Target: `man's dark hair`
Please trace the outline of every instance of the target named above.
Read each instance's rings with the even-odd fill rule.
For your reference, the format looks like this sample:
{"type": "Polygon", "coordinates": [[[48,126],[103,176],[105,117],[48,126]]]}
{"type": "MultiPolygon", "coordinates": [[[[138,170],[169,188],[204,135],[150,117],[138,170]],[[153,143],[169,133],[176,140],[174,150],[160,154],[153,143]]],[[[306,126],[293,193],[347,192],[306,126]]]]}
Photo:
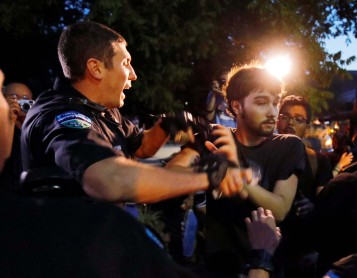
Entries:
{"type": "Polygon", "coordinates": [[[252,92],[258,90],[266,90],[272,93],[279,95],[282,93],[282,83],[279,79],[263,68],[255,67],[244,66],[237,68],[233,69],[229,74],[229,82],[226,90],[228,103],[230,111],[234,114],[234,112],[231,106],[231,102],[234,100],[241,102],[252,92]]]}
{"type": "Polygon", "coordinates": [[[64,29],[60,37],[58,45],[58,55],[64,75],[72,81],[76,81],[80,80],[84,77],[86,66],[88,59],[93,58],[97,59],[103,62],[106,68],[113,68],[112,59],[116,52],[113,46],[114,42],[126,43],[125,39],[118,33],[106,26],[101,24],[89,21],[83,21],[71,25],[64,29]]]}
{"type": "Polygon", "coordinates": [[[307,116],[307,123],[310,123],[311,119],[311,108],[309,104],[305,98],[301,96],[293,95],[289,95],[285,97],[281,100],[280,109],[281,112],[285,106],[301,106],[305,109],[307,116]]]}

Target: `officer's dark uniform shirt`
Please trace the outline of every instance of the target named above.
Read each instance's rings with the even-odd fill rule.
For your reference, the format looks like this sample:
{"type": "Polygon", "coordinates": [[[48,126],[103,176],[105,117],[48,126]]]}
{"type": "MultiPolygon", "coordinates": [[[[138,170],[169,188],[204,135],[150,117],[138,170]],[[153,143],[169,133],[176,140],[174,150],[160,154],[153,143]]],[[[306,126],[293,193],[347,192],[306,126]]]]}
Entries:
{"type": "Polygon", "coordinates": [[[109,110],[102,106],[90,101],[68,84],[68,80],[61,80],[55,84],[54,89],[45,92],[38,96],[36,103],[29,111],[23,126],[22,139],[23,165],[25,171],[32,168],[53,167],[57,166],[63,169],[80,183],[85,170],[94,163],[107,158],[119,155],[131,158],[141,144],[143,135],[136,126],[121,115],[118,109],[109,110]]]}

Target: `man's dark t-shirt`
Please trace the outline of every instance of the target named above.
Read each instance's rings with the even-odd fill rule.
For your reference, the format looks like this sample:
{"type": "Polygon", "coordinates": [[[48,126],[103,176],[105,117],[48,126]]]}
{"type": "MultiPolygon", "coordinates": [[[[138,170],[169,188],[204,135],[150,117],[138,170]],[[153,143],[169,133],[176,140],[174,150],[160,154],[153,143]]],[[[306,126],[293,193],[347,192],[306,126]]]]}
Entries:
{"type": "MultiPolygon", "coordinates": [[[[250,250],[249,242],[244,221],[245,217],[250,216],[251,211],[257,208],[251,201],[237,198],[225,198],[214,200],[208,196],[207,209],[207,258],[209,267],[221,272],[232,273],[240,273],[246,262],[247,256],[250,250]]],[[[259,180],[258,184],[269,191],[273,191],[275,185],[278,180],[286,180],[293,174],[299,175],[304,168],[304,147],[301,140],[297,136],[291,135],[281,135],[273,134],[260,144],[256,146],[250,147],[244,146],[236,139],[236,144],[238,148],[238,156],[241,167],[251,167],[259,180]]]]}

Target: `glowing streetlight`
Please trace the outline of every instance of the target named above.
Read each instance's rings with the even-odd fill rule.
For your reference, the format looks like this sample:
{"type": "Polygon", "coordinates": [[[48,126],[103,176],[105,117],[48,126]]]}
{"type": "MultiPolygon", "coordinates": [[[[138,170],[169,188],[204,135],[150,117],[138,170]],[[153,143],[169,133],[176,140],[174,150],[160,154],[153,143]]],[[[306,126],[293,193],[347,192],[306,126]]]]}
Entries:
{"type": "Polygon", "coordinates": [[[289,73],[291,66],[291,61],[289,57],[287,56],[278,56],[272,58],[266,62],[265,66],[267,69],[267,70],[280,79],[281,79],[289,73]]]}

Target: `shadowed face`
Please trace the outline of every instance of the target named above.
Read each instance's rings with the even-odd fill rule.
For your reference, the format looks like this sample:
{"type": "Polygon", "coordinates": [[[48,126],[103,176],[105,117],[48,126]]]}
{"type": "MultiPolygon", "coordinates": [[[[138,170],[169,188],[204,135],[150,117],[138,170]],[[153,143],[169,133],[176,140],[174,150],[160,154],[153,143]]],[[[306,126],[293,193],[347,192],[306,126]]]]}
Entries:
{"type": "MultiPolygon", "coordinates": [[[[32,100],[33,96],[31,90],[25,84],[19,83],[11,83],[6,86],[6,92],[5,96],[7,97],[11,96],[10,97],[14,96],[18,100],[32,100]]],[[[17,117],[17,123],[20,127],[21,126],[25,118],[27,113],[26,113],[21,110],[20,110],[17,117]]]]}
{"type": "Polygon", "coordinates": [[[292,134],[296,135],[301,138],[303,137],[308,126],[307,121],[307,113],[304,107],[299,105],[287,105],[282,108],[279,115],[279,119],[277,125],[278,132],[281,134],[292,134]]]}

